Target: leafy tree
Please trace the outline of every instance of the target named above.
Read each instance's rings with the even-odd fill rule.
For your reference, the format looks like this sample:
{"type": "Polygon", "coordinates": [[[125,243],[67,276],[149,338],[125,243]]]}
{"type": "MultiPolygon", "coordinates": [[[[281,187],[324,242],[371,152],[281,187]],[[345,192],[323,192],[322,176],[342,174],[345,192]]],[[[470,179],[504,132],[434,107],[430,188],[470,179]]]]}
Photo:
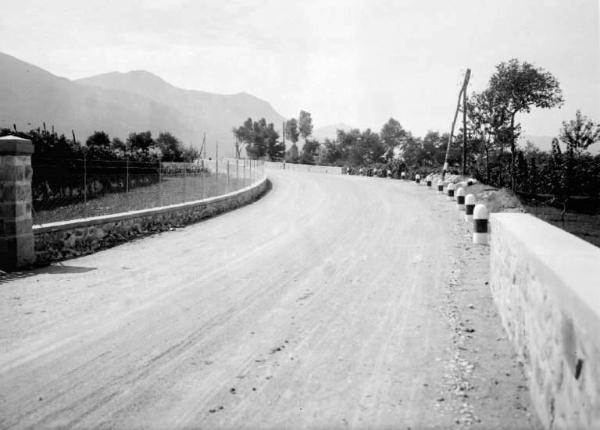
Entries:
{"type": "Polygon", "coordinates": [[[250,158],[256,159],[268,156],[271,160],[280,159],[284,156],[285,150],[284,144],[278,142],[279,136],[274,127],[273,123],[267,124],[266,120],[263,118],[258,121],[254,121],[249,117],[242,126],[233,129],[233,133],[237,139],[246,145],[246,152],[250,158]]]}
{"type": "Polygon", "coordinates": [[[160,160],[170,162],[175,162],[182,161],[183,159],[184,148],[179,140],[169,132],[161,132],[156,140],[156,144],[160,150],[162,156],[160,160]]]}
{"type": "Polygon", "coordinates": [[[340,151],[342,160],[349,163],[352,166],[360,166],[363,162],[362,156],[358,151],[354,149],[361,137],[361,133],[359,129],[354,129],[347,131],[339,129],[337,131],[337,137],[336,141],[340,151]]]}
{"type": "Polygon", "coordinates": [[[500,63],[496,68],[496,73],[490,78],[489,89],[492,98],[495,102],[495,106],[501,108],[509,122],[509,140],[511,151],[511,184],[514,191],[516,187],[515,177],[516,141],[518,135],[516,127],[516,114],[521,113],[529,113],[532,107],[543,108],[550,108],[561,105],[563,101],[562,92],[556,79],[552,74],[527,62],[521,62],[517,59],[512,59],[507,62],[500,63]]]}
{"type": "Polygon", "coordinates": [[[385,157],[388,161],[393,157],[395,148],[401,145],[403,140],[407,137],[407,133],[398,121],[391,117],[383,126],[380,133],[381,140],[386,150],[385,157]]]}
{"type": "Polygon", "coordinates": [[[402,160],[408,168],[412,169],[416,169],[422,166],[422,161],[424,157],[423,146],[422,140],[418,138],[413,136],[412,133],[408,133],[406,137],[403,141],[401,147],[402,150],[401,155],[402,160]]]}
{"type": "Polygon", "coordinates": [[[245,145],[247,154],[251,158],[258,158],[266,152],[266,148],[264,142],[260,133],[258,133],[260,126],[257,122],[255,122],[249,117],[243,124],[242,126],[233,129],[234,136],[245,145]]]}
{"type": "Polygon", "coordinates": [[[490,183],[490,167],[492,154],[495,148],[498,144],[503,147],[506,134],[505,130],[508,125],[506,117],[506,112],[502,107],[494,93],[488,89],[480,93],[473,93],[468,99],[467,105],[468,125],[472,140],[478,141],[478,147],[476,153],[482,157],[485,164],[484,170],[485,172],[484,177],[486,182],[490,183]]]}
{"type": "MultiPolygon", "coordinates": [[[[428,131],[422,141],[422,148],[423,164],[433,167],[434,166],[442,166],[445,158],[445,149],[449,138],[449,134],[440,135],[440,133],[436,131],[428,131]]],[[[450,159],[452,159],[451,155],[450,159]]]]}
{"type": "Polygon", "coordinates": [[[580,154],[591,145],[599,141],[600,141],[600,124],[596,124],[578,110],[577,110],[575,119],[570,121],[563,121],[563,126],[560,132],[559,139],[567,145],[568,150],[572,151],[577,154],[580,154]]]}
{"type": "Polygon", "coordinates": [[[302,149],[302,153],[300,157],[300,162],[303,164],[315,164],[315,157],[317,157],[320,144],[319,141],[306,139],[305,143],[302,149]]]}
{"type": "Polygon", "coordinates": [[[303,110],[301,110],[299,116],[298,123],[298,127],[299,133],[305,141],[312,135],[313,127],[311,115],[310,113],[303,110]]]}
{"type": "Polygon", "coordinates": [[[265,118],[262,118],[258,121],[253,122],[253,141],[251,145],[247,146],[246,150],[248,154],[251,158],[258,159],[265,156],[267,151],[267,141],[268,137],[266,132],[267,124],[265,118]]]}
{"type": "Polygon", "coordinates": [[[385,161],[385,155],[386,149],[378,133],[374,132],[367,128],[362,134],[359,142],[361,148],[364,152],[364,161],[367,165],[375,163],[380,163],[385,161]]]}
{"type": "Polygon", "coordinates": [[[233,128],[233,132],[237,140],[241,142],[246,145],[252,145],[254,141],[254,130],[252,118],[248,118],[240,127],[233,128]]]}
{"type": "Polygon", "coordinates": [[[127,146],[132,155],[141,159],[148,158],[150,152],[150,148],[154,146],[155,143],[149,130],[144,132],[136,133],[130,133],[127,139],[127,146]]]}
{"type": "Polygon", "coordinates": [[[102,131],[96,131],[87,138],[85,148],[81,148],[84,150],[88,160],[108,160],[113,159],[117,156],[112,149],[109,135],[102,131]]]}
{"type": "Polygon", "coordinates": [[[124,154],[127,148],[126,144],[120,138],[116,137],[114,137],[111,142],[111,149],[115,152],[121,152],[124,154]]]}
{"type": "Polygon", "coordinates": [[[563,156],[559,143],[558,139],[554,138],[552,141],[551,155],[549,164],[550,176],[551,187],[553,195],[559,195],[563,194],[564,185],[563,168],[564,167],[563,156]]]}
{"type": "Polygon", "coordinates": [[[300,158],[299,155],[299,151],[297,146],[296,143],[293,143],[290,148],[286,153],[286,161],[292,163],[298,163],[300,158]]]}
{"type": "Polygon", "coordinates": [[[327,164],[338,165],[343,163],[343,155],[340,146],[336,142],[329,139],[325,139],[322,147],[323,157],[323,162],[327,164]]]}
{"type": "Polygon", "coordinates": [[[96,148],[109,150],[111,141],[108,134],[103,131],[96,131],[86,139],[86,146],[89,148],[96,148]]]}
{"type": "Polygon", "coordinates": [[[298,121],[294,118],[292,118],[285,123],[285,137],[294,143],[297,143],[299,138],[298,121]]]}
{"type": "Polygon", "coordinates": [[[564,176],[565,188],[567,192],[572,192],[575,188],[575,169],[578,164],[582,154],[589,146],[600,140],[600,126],[595,124],[585,116],[581,114],[581,110],[577,110],[575,119],[568,122],[563,122],[563,127],[560,132],[560,140],[566,144],[566,148],[564,160],[564,176]]]}
{"type": "Polygon", "coordinates": [[[200,154],[198,149],[193,147],[189,145],[182,150],[182,161],[189,163],[193,162],[197,159],[200,158],[200,154]]]}
{"type": "Polygon", "coordinates": [[[267,127],[264,131],[266,139],[267,145],[266,151],[268,156],[271,161],[275,161],[283,159],[285,155],[285,144],[278,141],[279,135],[276,131],[274,127],[273,123],[269,123],[267,127]]]}

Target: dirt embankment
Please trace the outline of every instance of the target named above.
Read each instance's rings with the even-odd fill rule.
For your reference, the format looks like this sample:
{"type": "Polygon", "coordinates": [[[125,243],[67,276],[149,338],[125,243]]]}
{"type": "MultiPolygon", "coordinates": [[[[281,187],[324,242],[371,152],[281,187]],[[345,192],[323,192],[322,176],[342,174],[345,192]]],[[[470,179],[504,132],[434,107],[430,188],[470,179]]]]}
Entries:
{"type": "MultiPolygon", "coordinates": [[[[490,213],[501,212],[527,212],[515,194],[504,188],[498,188],[484,184],[468,176],[454,175],[447,175],[444,180],[444,188],[447,184],[452,183],[458,186],[464,186],[466,194],[473,194],[476,199],[476,203],[480,203],[485,205],[490,213]]],[[[437,185],[441,178],[440,174],[431,175],[433,186],[437,185]]]]}

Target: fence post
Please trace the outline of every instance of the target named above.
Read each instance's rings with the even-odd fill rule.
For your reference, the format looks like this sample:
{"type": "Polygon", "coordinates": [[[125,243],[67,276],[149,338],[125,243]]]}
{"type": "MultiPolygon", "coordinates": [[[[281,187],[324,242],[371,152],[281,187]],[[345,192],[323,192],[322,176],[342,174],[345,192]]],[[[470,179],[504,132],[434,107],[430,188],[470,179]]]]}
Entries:
{"type": "Polygon", "coordinates": [[[185,162],[183,162],[183,202],[187,201],[186,200],[186,190],[187,170],[187,166],[185,162]]]}
{"type": "Polygon", "coordinates": [[[35,259],[34,240],[32,225],[32,193],[31,184],[32,178],[31,155],[35,150],[30,140],[20,138],[13,136],[0,137],[0,269],[10,270],[28,266],[34,263],[35,259]]]}
{"type": "Polygon", "coordinates": [[[126,157],[126,191],[127,194],[129,190],[129,154],[127,154],[126,157]]]}
{"type": "Polygon", "coordinates": [[[202,194],[202,198],[204,199],[206,194],[205,185],[205,180],[206,173],[205,168],[204,159],[201,159],[201,174],[202,194]]]}
{"type": "Polygon", "coordinates": [[[163,161],[159,160],[158,167],[158,171],[159,185],[158,190],[159,188],[159,206],[163,206],[162,201],[162,162],[163,161]]]}
{"type": "Polygon", "coordinates": [[[218,196],[219,192],[220,194],[218,185],[219,185],[218,179],[219,171],[219,149],[218,140],[216,143],[216,174],[215,176],[216,192],[218,196]]]}
{"type": "Polygon", "coordinates": [[[84,184],[83,190],[84,198],[83,217],[86,218],[87,216],[87,150],[86,152],[87,147],[84,147],[83,151],[84,161],[84,177],[83,186],[84,184]]]}
{"type": "Polygon", "coordinates": [[[230,192],[229,191],[230,185],[230,171],[229,160],[226,161],[227,177],[227,184],[226,193],[230,192]]]}

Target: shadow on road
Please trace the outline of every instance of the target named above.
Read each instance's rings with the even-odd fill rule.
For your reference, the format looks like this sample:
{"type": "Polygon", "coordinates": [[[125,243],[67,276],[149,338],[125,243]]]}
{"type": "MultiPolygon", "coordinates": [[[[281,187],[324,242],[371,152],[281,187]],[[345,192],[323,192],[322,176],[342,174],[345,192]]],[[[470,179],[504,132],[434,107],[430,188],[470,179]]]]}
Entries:
{"type": "Polygon", "coordinates": [[[88,267],[65,265],[58,263],[45,267],[32,270],[11,272],[4,272],[0,271],[0,285],[6,284],[14,280],[27,278],[41,274],[70,274],[85,273],[97,269],[94,267],[88,267]]]}

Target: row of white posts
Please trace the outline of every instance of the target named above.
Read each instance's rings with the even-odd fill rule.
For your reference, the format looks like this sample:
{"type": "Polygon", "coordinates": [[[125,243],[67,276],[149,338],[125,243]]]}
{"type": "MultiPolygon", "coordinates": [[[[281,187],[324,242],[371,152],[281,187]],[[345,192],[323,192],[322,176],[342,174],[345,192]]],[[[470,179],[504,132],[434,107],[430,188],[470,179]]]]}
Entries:
{"type": "MultiPolygon", "coordinates": [[[[467,223],[472,223],[473,231],[473,243],[478,244],[488,244],[489,239],[488,226],[489,212],[484,204],[476,204],[476,200],[474,194],[466,194],[465,189],[467,185],[471,185],[471,183],[466,184],[462,183],[457,186],[453,183],[449,183],[446,187],[446,191],[444,194],[444,182],[440,180],[437,184],[438,193],[443,195],[446,194],[448,200],[457,202],[458,210],[464,212],[464,218],[467,223]]],[[[428,189],[433,190],[432,182],[432,177],[429,176],[425,179],[428,189]]],[[[418,173],[415,177],[416,184],[420,184],[421,179],[418,173]]]]}

